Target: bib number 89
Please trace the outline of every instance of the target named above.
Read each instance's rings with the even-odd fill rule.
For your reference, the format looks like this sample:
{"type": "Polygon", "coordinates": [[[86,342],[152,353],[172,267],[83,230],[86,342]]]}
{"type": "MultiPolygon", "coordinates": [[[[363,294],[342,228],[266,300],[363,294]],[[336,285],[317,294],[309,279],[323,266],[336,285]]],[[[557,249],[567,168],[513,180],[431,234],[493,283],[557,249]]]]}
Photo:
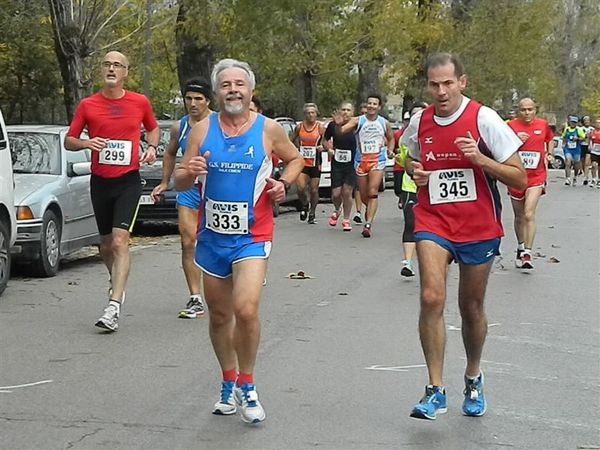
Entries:
{"type": "Polygon", "coordinates": [[[451,196],[454,197],[466,197],[469,192],[468,184],[466,180],[459,180],[461,181],[440,182],[439,186],[440,190],[439,194],[440,198],[445,199],[451,196]]]}

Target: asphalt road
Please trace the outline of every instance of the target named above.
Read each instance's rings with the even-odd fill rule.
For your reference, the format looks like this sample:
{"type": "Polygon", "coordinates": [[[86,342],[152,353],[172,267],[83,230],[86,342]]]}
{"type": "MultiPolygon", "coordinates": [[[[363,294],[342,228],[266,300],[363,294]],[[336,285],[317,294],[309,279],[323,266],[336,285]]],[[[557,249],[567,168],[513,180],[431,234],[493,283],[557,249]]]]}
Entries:
{"type": "Polygon", "coordinates": [[[433,422],[410,419],[408,413],[421,396],[427,379],[417,333],[418,278],[408,280],[399,278],[402,220],[392,191],[385,191],[371,240],[361,238],[358,227],[348,234],[325,224],[332,205],[319,206],[317,226],[299,222],[291,208],[277,219],[276,236],[261,308],[263,334],[255,377],[268,420],[256,427],[243,424],[238,416],[222,417],[209,413],[218,395],[220,373],[207,336],[207,319],[177,320],[177,311],[187,302],[176,235],[135,237],[130,282],[118,333],[107,335],[93,325],[106,303],[107,274],[95,252],[66,263],[55,279],[32,279],[17,273],[0,299],[0,449],[277,449],[600,449],[599,214],[600,190],[564,186],[556,171],[539,206],[534,273],[519,272],[513,265],[515,243],[510,205],[505,199],[504,221],[507,235],[491,275],[487,298],[489,329],[483,364],[487,382],[488,412],[483,418],[466,418],[460,412],[464,360],[457,303],[457,267],[450,268],[446,320],[448,340],[445,373],[450,410],[433,422]],[[291,281],[286,274],[303,270],[314,278],[291,281]]]}

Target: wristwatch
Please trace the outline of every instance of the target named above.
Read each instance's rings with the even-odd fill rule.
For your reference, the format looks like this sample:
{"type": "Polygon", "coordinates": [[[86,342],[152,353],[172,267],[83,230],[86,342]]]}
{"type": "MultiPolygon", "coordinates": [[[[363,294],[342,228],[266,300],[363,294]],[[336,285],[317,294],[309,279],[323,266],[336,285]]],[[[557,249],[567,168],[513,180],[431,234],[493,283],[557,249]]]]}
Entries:
{"type": "Polygon", "coordinates": [[[150,149],[148,148],[153,147],[155,151],[157,150],[157,146],[153,144],[148,144],[147,149],[150,149]]]}

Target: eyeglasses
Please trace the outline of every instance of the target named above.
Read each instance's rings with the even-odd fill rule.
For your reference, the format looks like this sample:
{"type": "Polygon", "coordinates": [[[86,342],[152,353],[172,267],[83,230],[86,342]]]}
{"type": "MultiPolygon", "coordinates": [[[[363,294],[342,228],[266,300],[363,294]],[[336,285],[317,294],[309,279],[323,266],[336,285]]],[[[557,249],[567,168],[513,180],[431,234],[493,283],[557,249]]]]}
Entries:
{"type": "Polygon", "coordinates": [[[128,67],[118,62],[115,62],[105,61],[101,63],[102,67],[109,69],[111,66],[115,68],[116,69],[125,69],[128,67]]]}

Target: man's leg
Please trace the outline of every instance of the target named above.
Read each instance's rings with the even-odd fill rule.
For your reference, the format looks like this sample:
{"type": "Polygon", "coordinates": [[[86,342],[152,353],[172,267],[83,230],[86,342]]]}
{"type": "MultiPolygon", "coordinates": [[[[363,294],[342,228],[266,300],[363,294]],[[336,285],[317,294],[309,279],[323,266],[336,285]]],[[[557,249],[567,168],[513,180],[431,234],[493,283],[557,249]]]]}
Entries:
{"type": "Polygon", "coordinates": [[[569,154],[565,154],[565,175],[566,181],[565,179],[565,184],[570,184],[571,182],[570,177],[571,179],[571,167],[573,163],[573,160],[571,155],[569,154]]]}
{"type": "Polygon", "coordinates": [[[308,212],[308,200],[306,192],[307,185],[310,183],[310,177],[303,172],[298,177],[296,181],[298,197],[301,204],[300,220],[306,220],[308,212]]]}
{"type": "Polygon", "coordinates": [[[434,242],[425,240],[417,242],[417,252],[419,264],[419,270],[421,281],[420,298],[419,335],[428,370],[430,385],[443,386],[443,368],[446,334],[443,314],[446,297],[446,281],[447,267],[451,260],[450,253],[434,242]]]}
{"type": "Polygon", "coordinates": [[[532,249],[536,231],[536,225],[535,216],[538,203],[543,191],[543,187],[540,186],[531,188],[526,191],[524,203],[523,228],[523,241],[525,244],[525,249],[532,249]]]}
{"type": "Polygon", "coordinates": [[[129,231],[121,228],[113,228],[112,233],[111,245],[112,263],[111,269],[112,293],[112,299],[120,302],[123,297],[130,269],[129,239],[130,235],[129,231]]]}
{"type": "Polygon", "coordinates": [[[484,308],[484,298],[490,271],[493,260],[488,263],[473,266],[460,264],[459,291],[459,305],[462,321],[462,334],[467,360],[467,364],[465,375],[472,378],[479,376],[480,372],[480,362],[483,348],[487,332],[487,320],[484,308]]]}
{"type": "Polygon", "coordinates": [[[352,204],[353,202],[352,197],[352,193],[354,189],[353,185],[344,184],[341,189],[341,198],[343,206],[343,216],[345,220],[349,220],[352,209],[352,204]]]}
{"type": "Polygon", "coordinates": [[[372,223],[375,217],[378,207],[378,193],[384,173],[382,170],[373,170],[368,173],[367,178],[368,188],[368,201],[367,206],[366,219],[367,223],[372,223]]]}
{"type": "Polygon", "coordinates": [[[99,252],[108,271],[110,278],[113,264],[112,239],[112,232],[111,234],[101,235],[100,238],[99,252]]]}
{"type": "Polygon", "coordinates": [[[334,208],[335,211],[338,212],[340,211],[342,203],[342,188],[343,187],[339,186],[334,188],[332,186],[331,194],[331,198],[334,208]]]}
{"type": "Polygon", "coordinates": [[[518,244],[525,243],[524,220],[524,199],[518,200],[511,197],[511,202],[514,214],[514,229],[518,244]]]}
{"type": "Polygon", "coordinates": [[[234,328],[235,324],[232,292],[233,288],[232,277],[221,279],[205,273],[203,274],[205,299],[209,312],[209,335],[218,361],[222,371],[225,372],[233,370],[237,370],[237,358],[233,341],[234,328]]]}
{"type": "Polygon", "coordinates": [[[178,223],[182,249],[182,265],[190,295],[200,295],[202,292],[202,273],[194,262],[194,256],[197,237],[196,233],[198,220],[198,210],[178,205],[178,223]]]}

